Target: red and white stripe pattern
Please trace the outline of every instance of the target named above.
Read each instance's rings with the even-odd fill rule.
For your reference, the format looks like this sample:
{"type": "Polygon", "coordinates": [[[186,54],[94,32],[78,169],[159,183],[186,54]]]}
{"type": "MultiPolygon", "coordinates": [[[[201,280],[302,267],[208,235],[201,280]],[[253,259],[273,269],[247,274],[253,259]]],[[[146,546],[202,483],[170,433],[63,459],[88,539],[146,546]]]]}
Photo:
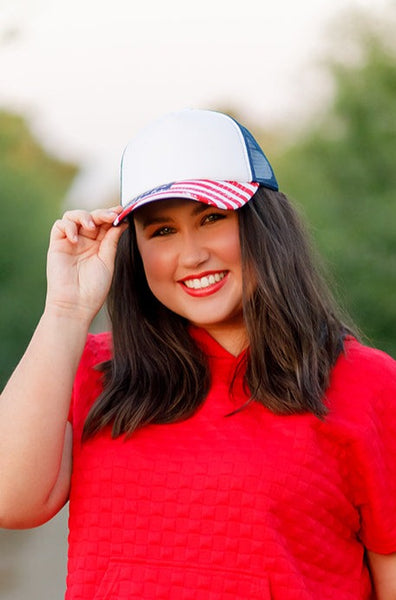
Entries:
{"type": "Polygon", "coordinates": [[[259,183],[253,182],[219,181],[199,179],[201,180],[188,180],[172,183],[141,195],[127,204],[115,221],[113,225],[117,225],[124,219],[134,210],[147,203],[163,199],[178,198],[188,199],[205,203],[226,210],[235,210],[241,207],[250,200],[259,187],[259,183]]]}

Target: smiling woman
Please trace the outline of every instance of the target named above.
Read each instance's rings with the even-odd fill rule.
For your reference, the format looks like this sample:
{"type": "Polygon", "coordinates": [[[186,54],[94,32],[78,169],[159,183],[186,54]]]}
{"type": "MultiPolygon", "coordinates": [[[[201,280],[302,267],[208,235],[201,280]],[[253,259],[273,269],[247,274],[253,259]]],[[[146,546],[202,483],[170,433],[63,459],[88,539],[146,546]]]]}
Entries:
{"type": "Polygon", "coordinates": [[[67,600],[202,598],[214,600],[278,599],[327,600],[390,600],[395,597],[396,507],[396,365],[388,355],[362,345],[341,318],[313,262],[306,233],[288,199],[281,193],[269,162],[251,133],[225,114],[192,109],[168,115],[149,126],[128,144],[122,160],[122,206],[109,211],[68,211],[53,227],[48,258],[48,291],[45,311],[29,348],[2,395],[0,406],[0,521],[5,527],[28,527],[47,521],[70,498],[67,600]],[[112,332],[88,336],[88,326],[108,295],[112,332]]]}

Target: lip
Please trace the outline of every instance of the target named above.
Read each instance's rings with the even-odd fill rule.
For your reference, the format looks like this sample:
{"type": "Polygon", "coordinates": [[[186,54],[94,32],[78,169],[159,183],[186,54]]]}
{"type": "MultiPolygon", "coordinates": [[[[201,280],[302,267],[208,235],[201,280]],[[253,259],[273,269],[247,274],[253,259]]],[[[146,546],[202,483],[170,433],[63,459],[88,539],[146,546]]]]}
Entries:
{"type": "Polygon", "coordinates": [[[189,295],[195,297],[203,297],[211,295],[217,292],[224,286],[228,279],[229,271],[219,270],[211,270],[213,271],[208,271],[197,274],[193,274],[185,277],[179,280],[179,283],[182,289],[189,295]],[[200,279],[204,277],[208,277],[210,275],[214,275],[217,273],[224,273],[225,271],[225,276],[219,281],[204,288],[196,289],[187,287],[183,282],[194,279],[200,279]]]}

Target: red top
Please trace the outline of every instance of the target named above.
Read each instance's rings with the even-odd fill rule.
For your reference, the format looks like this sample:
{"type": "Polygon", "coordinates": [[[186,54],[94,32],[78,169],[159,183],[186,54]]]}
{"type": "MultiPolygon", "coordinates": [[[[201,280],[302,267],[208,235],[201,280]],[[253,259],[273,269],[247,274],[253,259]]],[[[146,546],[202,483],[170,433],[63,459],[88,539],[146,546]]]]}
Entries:
{"type": "Polygon", "coordinates": [[[89,337],[77,376],[73,396],[74,462],[70,500],[68,586],[66,600],[186,599],[203,600],[335,600],[365,600],[373,597],[363,546],[380,553],[396,552],[396,363],[388,356],[348,338],[345,351],[333,370],[328,395],[329,415],[324,422],[311,415],[276,416],[256,402],[231,417],[224,417],[247,399],[238,379],[235,399],[229,398],[229,384],[237,360],[200,329],[192,333],[208,353],[213,386],[201,409],[192,418],[177,424],[148,426],[138,431],[127,441],[123,438],[112,440],[108,428],[82,445],[79,440],[87,412],[101,390],[100,373],[92,367],[111,356],[109,333],[89,337]]]}

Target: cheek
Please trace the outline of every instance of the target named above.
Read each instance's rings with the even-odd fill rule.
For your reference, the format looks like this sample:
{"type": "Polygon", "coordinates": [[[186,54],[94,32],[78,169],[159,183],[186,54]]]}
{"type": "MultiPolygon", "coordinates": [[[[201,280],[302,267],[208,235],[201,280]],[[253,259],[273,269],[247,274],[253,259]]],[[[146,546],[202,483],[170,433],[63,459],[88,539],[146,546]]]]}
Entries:
{"type": "Polygon", "coordinates": [[[236,269],[241,269],[241,250],[240,246],[239,231],[236,223],[235,225],[225,232],[224,236],[218,240],[218,252],[221,253],[223,258],[233,264],[236,269]]]}
{"type": "Polygon", "coordinates": [[[230,249],[230,254],[232,257],[233,262],[241,268],[241,251],[239,237],[240,236],[236,235],[231,245],[230,244],[231,251],[230,249]]]}
{"type": "Polygon", "coordinates": [[[155,294],[155,287],[164,282],[169,276],[172,270],[172,261],[168,252],[160,252],[156,249],[148,248],[143,245],[139,248],[147,281],[154,294],[155,294]]]}

